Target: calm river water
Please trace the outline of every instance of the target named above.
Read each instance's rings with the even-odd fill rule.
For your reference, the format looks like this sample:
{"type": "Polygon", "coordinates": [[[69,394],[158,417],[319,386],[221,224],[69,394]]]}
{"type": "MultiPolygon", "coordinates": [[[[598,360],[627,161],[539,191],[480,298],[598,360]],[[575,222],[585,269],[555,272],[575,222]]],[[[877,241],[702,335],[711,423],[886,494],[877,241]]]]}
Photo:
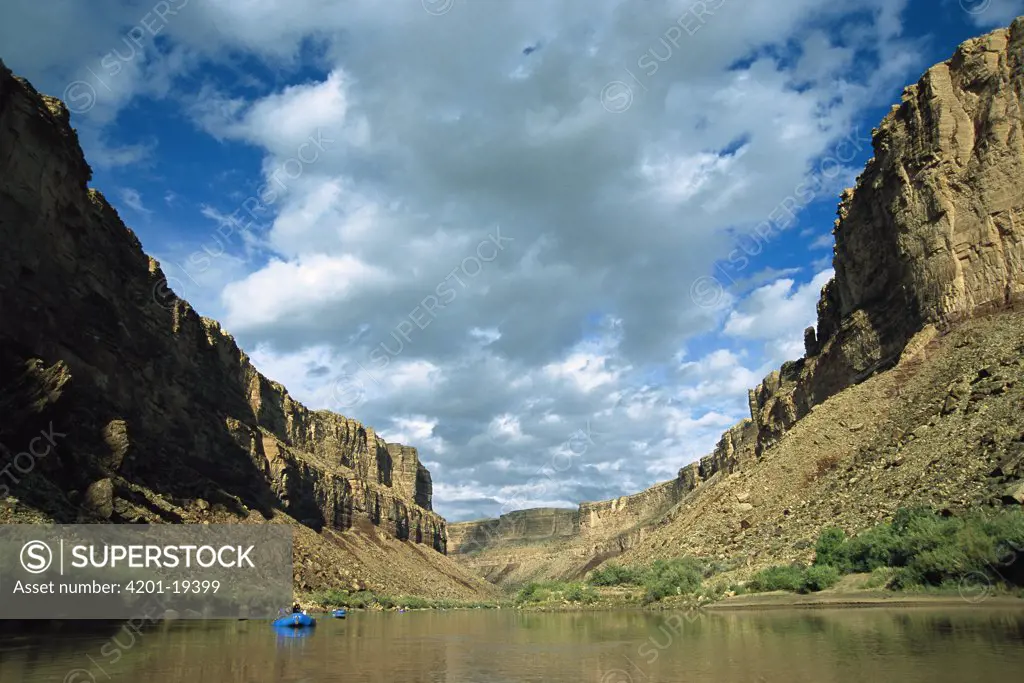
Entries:
{"type": "Polygon", "coordinates": [[[873,609],[712,613],[656,613],[633,611],[574,613],[537,613],[487,610],[395,613],[352,613],[347,620],[321,619],[316,629],[301,636],[280,634],[263,622],[181,622],[144,626],[137,635],[116,625],[91,635],[65,633],[0,639],[0,683],[163,683],[364,682],[397,683],[507,683],[516,682],[675,683],[683,681],[737,683],[915,682],[949,683],[1018,680],[1024,669],[1024,610],[950,609],[873,609]]]}

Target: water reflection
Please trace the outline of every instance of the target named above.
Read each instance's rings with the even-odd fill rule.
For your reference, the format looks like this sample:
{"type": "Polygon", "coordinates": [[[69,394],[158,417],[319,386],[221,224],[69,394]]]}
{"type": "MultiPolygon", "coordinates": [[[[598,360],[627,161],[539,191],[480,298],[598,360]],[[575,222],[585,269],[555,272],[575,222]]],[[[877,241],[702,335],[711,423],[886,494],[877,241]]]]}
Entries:
{"type": "Polygon", "coordinates": [[[274,632],[276,632],[278,640],[288,640],[306,638],[310,636],[315,632],[315,628],[295,628],[279,626],[271,626],[274,632]]]}
{"type": "Polygon", "coordinates": [[[79,633],[51,633],[0,640],[0,683],[68,682],[69,672],[77,672],[71,683],[144,681],[148,683],[235,683],[348,681],[422,683],[508,683],[512,681],[592,681],[601,683],[718,682],[801,683],[885,681],[957,682],[1017,677],[1024,666],[1024,614],[1022,610],[969,609],[896,611],[888,609],[724,613],[646,612],[634,611],[551,614],[480,610],[392,614],[352,613],[347,620],[322,619],[315,629],[276,629],[265,622],[177,622],[150,627],[137,635],[132,646],[112,651],[111,627],[87,637],[79,633]]]}

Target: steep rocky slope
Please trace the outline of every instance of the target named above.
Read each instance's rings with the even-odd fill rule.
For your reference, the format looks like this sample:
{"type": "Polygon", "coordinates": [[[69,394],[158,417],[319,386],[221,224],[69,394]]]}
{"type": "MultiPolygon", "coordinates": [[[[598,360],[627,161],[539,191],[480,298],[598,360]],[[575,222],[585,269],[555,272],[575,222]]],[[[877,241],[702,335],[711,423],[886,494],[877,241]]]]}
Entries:
{"type": "Polygon", "coordinates": [[[1024,317],[1019,313],[1024,293],[1024,18],[1009,27],[962,44],[950,60],[930,68],[918,84],[910,86],[873,134],[874,155],[854,188],[843,193],[835,226],[834,277],[821,292],[817,326],[805,332],[806,357],[786,364],[749,393],[751,418],[725,433],[714,454],[681,470],[675,485],[680,500],[663,514],[650,517],[628,532],[610,534],[603,544],[576,538],[569,544],[537,543],[512,549],[498,534],[462,560],[487,577],[509,583],[530,578],[578,576],[612,555],[630,563],[691,553],[732,560],[742,571],[773,562],[809,558],[811,541],[822,526],[837,523],[852,533],[892,514],[898,505],[922,503],[954,511],[972,505],[1024,504],[1024,389],[1024,317]]]}
{"type": "Polygon", "coordinates": [[[930,326],[914,337],[895,366],[818,404],[749,466],[731,474],[718,473],[665,524],[624,553],[619,560],[630,563],[683,554],[693,554],[730,561],[741,575],[769,563],[812,559],[814,542],[821,527],[835,524],[852,533],[891,517],[898,507],[921,504],[952,513],[974,506],[1024,505],[1024,310],[988,314],[941,330],[930,326]]]}
{"type": "Polygon", "coordinates": [[[430,595],[477,597],[490,589],[446,558],[446,521],[431,511],[431,481],[414,448],[384,442],[372,429],[341,415],[308,409],[291,398],[282,386],[264,377],[216,322],[202,317],[169,290],[159,267],[99,192],[86,187],[91,175],[62,102],[39,94],[0,63],[0,244],[4,244],[0,288],[0,522],[27,521],[197,522],[202,521],[273,522],[293,524],[297,531],[297,582],[304,589],[346,584],[430,595]]]}

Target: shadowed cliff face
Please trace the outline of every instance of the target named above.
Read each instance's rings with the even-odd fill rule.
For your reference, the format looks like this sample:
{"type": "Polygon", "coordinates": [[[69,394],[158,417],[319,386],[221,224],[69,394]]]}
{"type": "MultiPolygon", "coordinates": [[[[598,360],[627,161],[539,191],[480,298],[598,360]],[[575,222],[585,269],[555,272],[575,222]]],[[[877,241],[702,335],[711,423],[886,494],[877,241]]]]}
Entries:
{"type": "Polygon", "coordinates": [[[413,501],[418,505],[430,511],[432,503],[432,482],[430,473],[420,461],[416,449],[408,446],[388,443],[386,447],[394,467],[393,474],[395,488],[399,490],[402,496],[413,501]]]}
{"type": "Polygon", "coordinates": [[[874,134],[874,154],[854,189],[844,192],[835,227],[834,279],[824,288],[818,306],[818,325],[806,333],[806,357],[768,376],[750,395],[751,414],[759,429],[758,453],[774,442],[814,405],[894,364],[910,339],[927,324],[947,325],[969,317],[1019,305],[1024,295],[1024,120],[1021,96],[1024,89],[1024,20],[1018,18],[1011,27],[965,42],[950,60],[929,69],[919,83],[905,89],[902,104],[893,107],[874,134]]]}
{"type": "Polygon", "coordinates": [[[431,480],[413,448],[386,443],[369,428],[341,415],[304,408],[280,385],[259,374],[233,340],[215,321],[203,318],[168,289],[162,272],[99,192],[86,188],[91,175],[62,102],[40,95],[0,64],[0,239],[5,251],[0,273],[0,467],[4,467],[0,505],[61,522],[103,519],[121,522],[193,521],[207,512],[243,519],[257,512],[268,518],[278,509],[312,529],[374,528],[393,538],[422,543],[444,554],[446,550],[445,520],[431,511],[431,480]],[[44,456],[16,460],[45,429],[54,433],[44,456]]]}

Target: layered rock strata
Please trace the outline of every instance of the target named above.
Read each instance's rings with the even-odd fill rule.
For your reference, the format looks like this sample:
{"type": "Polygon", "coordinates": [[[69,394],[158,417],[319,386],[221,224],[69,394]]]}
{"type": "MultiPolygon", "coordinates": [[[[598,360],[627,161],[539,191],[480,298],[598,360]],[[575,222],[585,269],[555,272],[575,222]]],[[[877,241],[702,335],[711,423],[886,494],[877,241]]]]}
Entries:
{"type": "Polygon", "coordinates": [[[398,444],[388,443],[387,449],[394,465],[393,475],[395,488],[407,499],[413,500],[416,504],[428,510],[432,509],[432,479],[429,471],[419,460],[418,452],[415,448],[398,444]]]}
{"type": "Polygon", "coordinates": [[[543,542],[551,540],[572,538],[579,535],[579,511],[574,509],[548,508],[535,508],[512,512],[495,519],[486,519],[460,523],[453,523],[448,526],[449,550],[453,554],[477,552],[499,544],[506,545],[543,542]]]}

